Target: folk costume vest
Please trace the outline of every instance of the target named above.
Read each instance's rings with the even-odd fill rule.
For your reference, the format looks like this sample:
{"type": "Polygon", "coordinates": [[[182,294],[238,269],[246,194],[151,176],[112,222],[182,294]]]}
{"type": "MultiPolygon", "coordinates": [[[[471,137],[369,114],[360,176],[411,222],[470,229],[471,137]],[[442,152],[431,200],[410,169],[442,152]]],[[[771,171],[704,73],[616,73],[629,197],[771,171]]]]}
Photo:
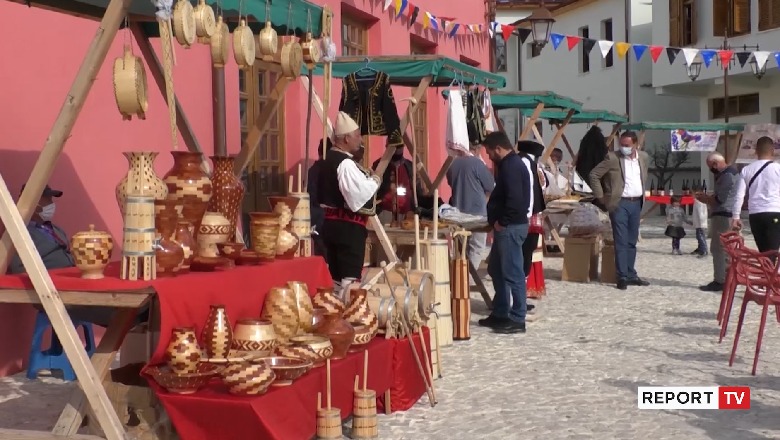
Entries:
{"type": "Polygon", "coordinates": [[[388,74],[381,72],[377,72],[372,76],[359,76],[355,73],[347,75],[343,80],[342,94],[339,109],[349,115],[360,127],[362,135],[375,135],[388,136],[388,147],[396,147],[404,144],[400,128],[400,121],[388,74]]]}
{"type": "MultiPolygon", "coordinates": [[[[353,212],[348,206],[339,186],[338,175],[338,168],[343,160],[354,160],[342,151],[335,149],[331,149],[324,160],[319,177],[319,194],[320,204],[329,208],[335,208],[348,214],[353,212]]],[[[358,210],[357,214],[367,216],[375,215],[376,211],[376,197],[372,197],[362,208],[358,210]]],[[[371,173],[367,170],[357,163],[359,169],[367,175],[371,173]]]]}

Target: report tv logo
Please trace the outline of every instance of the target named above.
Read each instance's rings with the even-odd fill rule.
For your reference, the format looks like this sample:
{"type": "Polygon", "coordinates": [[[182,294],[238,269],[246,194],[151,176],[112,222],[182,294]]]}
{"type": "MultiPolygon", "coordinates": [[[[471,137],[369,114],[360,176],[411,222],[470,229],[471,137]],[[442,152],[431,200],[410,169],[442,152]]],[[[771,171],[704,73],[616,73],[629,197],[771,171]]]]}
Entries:
{"type": "Polygon", "coordinates": [[[639,409],[680,410],[712,409],[731,410],[750,410],[750,387],[638,387],[637,396],[639,409]]]}

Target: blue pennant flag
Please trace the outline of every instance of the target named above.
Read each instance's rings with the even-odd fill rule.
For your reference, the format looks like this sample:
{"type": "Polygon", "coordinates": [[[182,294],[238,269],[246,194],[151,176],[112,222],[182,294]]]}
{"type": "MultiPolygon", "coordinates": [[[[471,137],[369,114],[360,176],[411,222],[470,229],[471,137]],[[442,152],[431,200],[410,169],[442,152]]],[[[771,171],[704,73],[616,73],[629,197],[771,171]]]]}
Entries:
{"type": "Polygon", "coordinates": [[[647,49],[648,47],[647,45],[639,44],[633,44],[632,47],[634,53],[637,60],[638,61],[639,61],[647,49]]]}
{"type": "Polygon", "coordinates": [[[774,55],[775,58],[779,68],[780,68],[780,52],[775,52],[774,55]]]}
{"type": "Polygon", "coordinates": [[[700,51],[705,67],[709,68],[710,65],[713,58],[717,55],[717,51],[713,50],[706,49],[700,51]]]}
{"type": "Polygon", "coordinates": [[[449,34],[450,37],[454,37],[459,29],[460,26],[461,25],[456,23],[449,34]]]}
{"type": "Polygon", "coordinates": [[[408,5],[408,0],[402,0],[400,7],[397,12],[396,19],[400,17],[406,9],[408,5]]]}
{"type": "Polygon", "coordinates": [[[553,48],[556,50],[564,39],[564,35],[555,33],[551,33],[550,38],[551,42],[552,40],[553,48]]]}

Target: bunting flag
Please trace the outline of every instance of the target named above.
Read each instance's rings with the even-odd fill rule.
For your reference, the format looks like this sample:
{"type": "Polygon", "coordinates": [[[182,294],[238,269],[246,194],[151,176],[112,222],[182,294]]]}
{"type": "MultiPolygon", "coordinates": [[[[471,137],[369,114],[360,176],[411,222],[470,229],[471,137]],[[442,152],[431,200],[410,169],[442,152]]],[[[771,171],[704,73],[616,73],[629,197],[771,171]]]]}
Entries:
{"type": "Polygon", "coordinates": [[[577,45],[581,39],[581,37],[577,36],[568,36],[566,37],[568,49],[570,51],[574,49],[577,45]]]}
{"type": "Polygon", "coordinates": [[[396,15],[396,19],[400,17],[403,13],[404,10],[408,4],[408,0],[395,0],[396,15]]]}
{"type": "Polygon", "coordinates": [[[687,66],[690,66],[694,61],[696,57],[699,53],[699,49],[691,48],[683,48],[682,50],[685,60],[687,66]]]}
{"type": "Polygon", "coordinates": [[[599,40],[598,43],[602,56],[602,58],[606,58],[612,48],[614,44],[615,43],[611,41],[599,40]]]}
{"type": "Polygon", "coordinates": [[[583,46],[586,54],[589,55],[594,47],[596,43],[596,40],[595,40],[587,38],[583,39],[583,46]]]}
{"type": "Polygon", "coordinates": [[[550,39],[553,45],[553,47],[556,51],[564,38],[564,36],[560,34],[554,33],[550,34],[550,39]]]}
{"type": "Polygon", "coordinates": [[[780,65],[780,52],[776,52],[775,51],[774,56],[779,67],[780,65]]]}
{"type": "Polygon", "coordinates": [[[642,55],[644,54],[648,47],[647,45],[636,44],[632,46],[633,51],[637,61],[641,60],[642,55]]]}
{"type": "Polygon", "coordinates": [[[526,28],[518,28],[517,30],[519,39],[521,44],[525,44],[525,43],[527,39],[530,35],[531,34],[531,30],[526,28]]]}
{"type": "Polygon", "coordinates": [[[734,53],[734,51],[730,50],[722,50],[717,52],[723,69],[727,69],[729,66],[732,60],[734,53]]]}
{"type": "Polygon", "coordinates": [[[701,56],[705,66],[706,66],[708,69],[713,59],[717,54],[717,51],[713,50],[706,49],[700,51],[701,56]]]}
{"type": "Polygon", "coordinates": [[[434,16],[428,12],[426,12],[426,16],[427,15],[432,29],[437,31],[439,30],[439,26],[435,16],[434,16]]]}
{"type": "Polygon", "coordinates": [[[460,24],[456,23],[452,26],[452,29],[450,33],[449,34],[450,37],[454,37],[456,34],[460,26],[460,24]]]}
{"type": "Polygon", "coordinates": [[[650,48],[650,52],[653,63],[656,63],[657,61],[664,49],[662,46],[651,46],[650,48]]]}
{"type": "Polygon", "coordinates": [[[411,10],[409,21],[409,27],[410,27],[415,24],[416,20],[417,20],[420,9],[416,6],[414,6],[411,10]]]}
{"type": "Polygon", "coordinates": [[[385,0],[383,8],[383,11],[386,11],[390,6],[393,2],[393,0],[385,0]]]}
{"type": "MultiPolygon", "coordinates": [[[[430,27],[431,21],[430,23],[430,18],[427,12],[423,14],[423,23],[422,21],[423,30],[428,29],[426,28],[430,27]]],[[[490,35],[492,39],[492,37],[494,32],[494,28],[490,28],[490,35]]]]}
{"type": "Polygon", "coordinates": [[[514,29],[514,27],[509,25],[501,25],[501,29],[503,36],[504,40],[507,41],[510,37],[511,36],[514,29]]]}
{"type": "Polygon", "coordinates": [[[671,47],[667,47],[666,50],[667,57],[670,65],[674,64],[675,61],[681,50],[682,49],[671,47]]]}
{"type": "Polygon", "coordinates": [[[621,58],[621,59],[625,57],[628,51],[631,46],[629,43],[623,42],[618,42],[614,44],[619,58],[621,58]]]}
{"type": "MultiPolygon", "coordinates": [[[[764,51],[757,51],[753,52],[754,61],[756,61],[757,67],[760,70],[764,68],[766,64],[770,54],[770,52],[764,51]]],[[[780,61],[777,63],[780,64],[780,61]]],[[[744,63],[742,66],[744,67],[744,63]]]]}

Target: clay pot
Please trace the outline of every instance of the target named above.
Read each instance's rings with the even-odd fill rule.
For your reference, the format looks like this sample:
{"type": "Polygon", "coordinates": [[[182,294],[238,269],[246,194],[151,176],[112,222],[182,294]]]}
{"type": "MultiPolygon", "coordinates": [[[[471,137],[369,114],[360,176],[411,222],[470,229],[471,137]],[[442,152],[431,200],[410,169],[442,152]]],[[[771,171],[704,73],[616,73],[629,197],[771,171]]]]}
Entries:
{"type": "Polygon", "coordinates": [[[236,225],[239,212],[245,191],[243,183],[234,175],[234,157],[227,157],[211,156],[214,167],[211,179],[212,183],[212,196],[209,202],[208,211],[221,213],[230,223],[230,233],[227,241],[235,241],[236,233],[236,225]]]}
{"type": "Polygon", "coordinates": [[[231,348],[233,337],[233,331],[224,305],[211,305],[208,317],[201,334],[201,339],[208,358],[226,358],[231,348]]]}
{"type": "Polygon", "coordinates": [[[344,303],[335,295],[332,288],[326,287],[319,287],[316,294],[313,299],[313,306],[326,309],[328,313],[335,313],[340,315],[344,313],[345,307],[344,303]]]}
{"type": "Polygon", "coordinates": [[[87,279],[100,279],[104,278],[104,270],[110,260],[113,248],[113,238],[107,232],[101,231],[95,231],[95,226],[90,223],[88,231],[79,232],[74,235],[71,240],[71,250],[75,264],[82,272],[82,278],[87,279]]]}
{"type": "Polygon", "coordinates": [[[296,335],[298,331],[299,323],[297,304],[296,297],[292,289],[279,287],[274,287],[270,291],[265,300],[262,317],[271,321],[278,339],[282,343],[286,343],[291,337],[296,335]]]}
{"type": "Polygon", "coordinates": [[[232,346],[233,349],[243,351],[264,351],[269,352],[276,347],[278,343],[272,322],[267,320],[253,319],[241,319],[237,321],[234,331],[232,346]]]}
{"type": "Polygon", "coordinates": [[[178,327],[172,329],[172,335],[166,350],[166,357],[170,368],[174,373],[181,374],[192,374],[198,372],[198,367],[201,357],[201,350],[198,344],[197,338],[194,327],[178,327]]]}
{"type": "Polygon", "coordinates": [[[378,320],[376,315],[370,308],[367,301],[368,290],[363,289],[351,289],[350,302],[342,316],[353,325],[359,325],[367,327],[372,336],[378,329],[378,320]]]}
{"type": "Polygon", "coordinates": [[[313,335],[299,335],[290,339],[290,345],[293,347],[305,347],[311,350],[317,356],[314,362],[315,366],[321,366],[325,364],[326,359],[330,358],[333,354],[333,346],[330,340],[327,336],[313,335]]]}
{"type": "Polygon", "coordinates": [[[297,281],[289,281],[288,285],[295,296],[298,315],[299,326],[298,331],[299,334],[310,333],[313,326],[313,304],[310,296],[308,292],[308,288],[305,283],[297,281]]]}
{"type": "Polygon", "coordinates": [[[346,355],[354,339],[355,331],[353,327],[349,322],[342,318],[339,313],[327,313],[323,322],[313,329],[314,334],[328,337],[333,345],[333,352],[332,359],[343,359],[346,355]]]}
{"type": "Polygon", "coordinates": [[[311,326],[312,329],[318,325],[318,324],[324,320],[324,317],[326,313],[328,313],[327,309],[319,307],[314,307],[313,310],[311,326]]]}
{"type": "Polygon", "coordinates": [[[153,197],[157,200],[165,199],[168,195],[168,188],[163,180],[159,178],[154,169],[153,164],[155,159],[159,153],[155,152],[126,152],[122,154],[128,159],[129,164],[129,168],[128,172],[125,176],[118,184],[115,191],[118,205],[123,217],[125,213],[124,207],[126,199],[128,195],[141,196],[149,196],[153,197]]]}
{"type": "Polygon", "coordinates": [[[193,225],[193,234],[196,239],[199,233],[201,221],[207,210],[208,204],[212,195],[212,182],[201,168],[202,154],[188,151],[172,151],[174,164],[172,168],[163,179],[167,186],[169,199],[176,200],[183,205],[182,216],[193,225]]]}
{"type": "Polygon", "coordinates": [[[242,395],[257,395],[264,394],[275,380],[276,376],[266,362],[258,360],[251,363],[245,362],[230,364],[221,372],[221,376],[224,382],[227,386],[231,394],[242,395]]]}
{"type": "Polygon", "coordinates": [[[219,257],[219,252],[217,243],[228,242],[231,229],[230,223],[222,214],[215,212],[206,212],[203,217],[199,232],[196,239],[198,244],[198,256],[203,257],[219,257]]]}
{"type": "Polygon", "coordinates": [[[182,205],[176,200],[163,199],[154,201],[155,209],[155,228],[157,233],[163,237],[169,239],[173,238],[182,208],[182,205]]]}
{"type": "Polygon", "coordinates": [[[299,198],[287,196],[270,196],[268,199],[274,212],[280,214],[279,220],[280,230],[276,245],[276,257],[282,259],[290,259],[294,257],[298,249],[298,245],[299,237],[292,232],[292,223],[293,214],[299,202],[299,198]]]}
{"type": "Polygon", "coordinates": [[[174,234],[174,240],[182,247],[184,254],[184,258],[181,265],[180,273],[185,273],[189,272],[192,261],[196,255],[197,245],[193,236],[191,224],[185,220],[178,220],[176,230],[174,234]]]}
{"type": "Polygon", "coordinates": [[[276,257],[276,245],[278,240],[280,229],[280,214],[276,213],[271,213],[255,212],[250,214],[251,221],[250,225],[253,250],[260,256],[261,260],[268,262],[274,261],[276,257]]]}

